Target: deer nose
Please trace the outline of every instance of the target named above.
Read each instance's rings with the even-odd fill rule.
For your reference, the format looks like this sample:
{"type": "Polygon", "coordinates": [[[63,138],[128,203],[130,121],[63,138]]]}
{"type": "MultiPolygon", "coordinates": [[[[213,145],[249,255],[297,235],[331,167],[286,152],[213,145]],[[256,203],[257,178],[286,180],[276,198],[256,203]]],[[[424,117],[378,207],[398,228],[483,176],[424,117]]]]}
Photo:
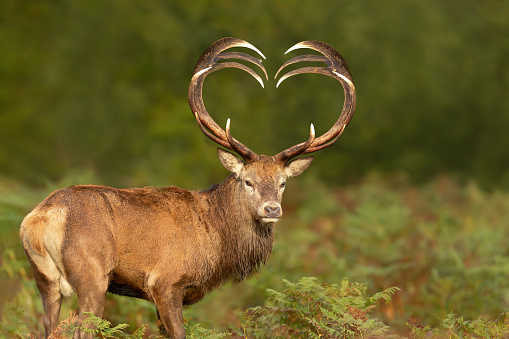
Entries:
{"type": "Polygon", "coordinates": [[[264,207],[265,217],[270,218],[279,218],[281,215],[281,208],[278,206],[266,206],[264,207]]]}

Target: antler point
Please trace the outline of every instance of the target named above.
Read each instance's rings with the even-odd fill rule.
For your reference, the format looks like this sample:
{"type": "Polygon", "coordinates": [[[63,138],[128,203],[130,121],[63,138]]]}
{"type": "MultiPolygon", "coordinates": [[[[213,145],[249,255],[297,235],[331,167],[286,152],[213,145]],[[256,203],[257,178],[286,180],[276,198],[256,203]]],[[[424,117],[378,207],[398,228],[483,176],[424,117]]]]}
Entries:
{"type": "Polygon", "coordinates": [[[306,48],[307,47],[302,45],[303,42],[300,42],[296,44],[289,48],[284,54],[286,54],[296,49],[302,48],[306,48]]]}
{"type": "Polygon", "coordinates": [[[246,47],[253,50],[259,54],[263,59],[267,59],[266,58],[260,50],[259,50],[253,45],[245,41],[243,43],[239,44],[239,46],[244,47],[246,47]]]}
{"type": "Polygon", "coordinates": [[[199,76],[205,72],[211,69],[213,67],[211,66],[209,67],[208,67],[198,72],[193,75],[193,78],[199,76]]]}

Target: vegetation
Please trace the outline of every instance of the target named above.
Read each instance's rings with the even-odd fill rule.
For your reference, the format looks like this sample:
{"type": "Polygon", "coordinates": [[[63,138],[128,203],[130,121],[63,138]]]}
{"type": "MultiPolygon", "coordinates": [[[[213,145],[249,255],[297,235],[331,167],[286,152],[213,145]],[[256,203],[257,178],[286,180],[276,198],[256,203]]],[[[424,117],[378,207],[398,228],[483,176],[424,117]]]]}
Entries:
{"type": "Polygon", "coordinates": [[[379,321],[368,316],[375,308],[375,303],[382,299],[389,301],[391,295],[400,289],[394,287],[378,293],[370,297],[366,297],[367,284],[350,283],[345,278],[340,285],[329,285],[321,286],[316,283],[316,278],[302,278],[299,282],[295,283],[284,280],[286,287],[283,293],[268,289],[269,301],[276,305],[272,307],[254,307],[245,312],[239,312],[239,317],[241,330],[236,333],[242,337],[253,338],[358,338],[381,337],[388,334],[388,327],[379,321]]]}
{"type": "MultiPolygon", "coordinates": [[[[473,183],[463,185],[443,176],[420,186],[415,186],[403,178],[371,176],[358,184],[338,189],[318,185],[311,172],[288,186],[284,202],[286,215],[277,226],[276,245],[268,266],[241,284],[228,284],[211,293],[201,302],[184,310],[188,334],[202,337],[206,334],[258,337],[277,336],[285,337],[285,333],[303,333],[318,328],[323,328],[322,337],[330,331],[353,331],[353,320],[366,338],[368,333],[383,333],[417,338],[430,336],[467,338],[484,337],[479,330],[494,337],[509,330],[508,317],[509,301],[506,279],[509,273],[508,233],[506,227],[509,222],[509,191],[486,192],[473,183]],[[376,300],[390,295],[390,302],[376,300]],[[302,275],[318,277],[302,279],[302,275]]],[[[84,174],[38,191],[32,191],[24,186],[3,180],[0,186],[0,221],[3,234],[0,297],[4,301],[0,332],[11,333],[43,332],[41,301],[18,238],[18,224],[31,207],[56,186],[63,186],[68,181],[75,182],[97,180],[84,174]]],[[[152,304],[140,300],[109,295],[104,315],[113,324],[127,323],[131,331],[144,325],[145,337],[157,333],[155,309],[152,304]]],[[[74,297],[64,300],[60,319],[65,319],[78,308],[74,297]]]]}
{"type": "Polygon", "coordinates": [[[411,329],[411,337],[416,339],[425,338],[437,339],[446,337],[451,338],[507,338],[509,335],[509,313],[505,312],[500,315],[495,321],[487,319],[487,317],[483,316],[471,321],[467,321],[462,317],[458,317],[454,314],[449,314],[442,322],[441,327],[432,329],[430,326],[423,327],[417,323],[412,323],[409,325],[411,329]]]}
{"type": "MultiPolygon", "coordinates": [[[[306,332],[324,336],[339,333],[430,338],[491,338],[508,336],[509,216],[509,148],[501,146],[509,144],[509,73],[506,66],[509,53],[509,1],[424,1],[254,1],[248,3],[222,0],[168,1],[69,1],[6,1],[0,1],[0,298],[0,332],[7,337],[24,337],[43,332],[41,302],[18,236],[20,220],[53,189],[76,184],[102,184],[118,187],[177,185],[189,189],[203,189],[227,177],[216,157],[215,144],[203,137],[187,105],[187,88],[195,62],[208,45],[222,36],[233,36],[249,40],[268,57],[264,62],[270,78],[284,61],[299,53],[283,56],[284,50],[300,40],[315,39],[328,42],[344,56],[352,72],[358,92],[358,106],[353,120],[339,142],[319,155],[310,171],[289,183],[284,201],[285,216],[277,226],[276,245],[268,266],[240,285],[226,284],[184,312],[190,338],[244,336],[264,337],[306,332]],[[390,302],[373,300],[390,294],[390,302]]],[[[307,138],[308,124],[313,122],[320,134],[336,120],[343,100],[339,84],[323,76],[304,75],[290,79],[277,89],[271,78],[263,90],[252,78],[234,69],[207,76],[204,95],[208,110],[218,123],[232,117],[232,133],[257,153],[272,154],[307,138]]],[[[113,337],[157,337],[156,312],[149,302],[109,295],[103,319],[93,318],[103,336],[112,329],[113,337]]],[[[67,298],[61,308],[62,338],[80,326],[72,316],[77,308],[76,298],[67,298]]]]}
{"type": "MultiPolygon", "coordinates": [[[[284,281],[287,286],[283,292],[268,290],[268,301],[275,306],[254,307],[237,313],[239,324],[231,325],[226,331],[208,330],[199,325],[185,324],[186,331],[189,339],[263,338],[402,338],[398,335],[391,334],[389,328],[371,314],[376,307],[376,302],[380,300],[390,301],[391,295],[400,289],[393,287],[367,298],[367,284],[351,283],[345,278],[340,285],[329,285],[321,286],[316,283],[316,278],[302,278],[298,283],[284,281]]],[[[409,325],[410,330],[409,337],[414,339],[427,338],[506,338],[509,334],[509,312],[504,312],[497,320],[492,321],[483,316],[472,321],[468,321],[449,313],[439,328],[423,327],[411,317],[409,325]]],[[[144,324],[131,334],[124,331],[129,325],[121,324],[114,326],[108,321],[87,313],[87,318],[81,323],[74,313],[60,323],[58,327],[51,335],[52,339],[71,338],[75,331],[80,330],[93,334],[97,338],[143,339],[146,329],[144,324]],[[87,324],[95,325],[94,329],[85,328],[87,324]]],[[[20,338],[34,338],[35,334],[31,332],[23,321],[18,320],[15,326],[3,326],[8,335],[20,338]]],[[[149,338],[164,338],[159,334],[151,334],[149,338]]],[[[21,312],[17,312],[16,317],[21,318],[21,312]]]]}
{"type": "MultiPolygon", "coordinates": [[[[95,171],[112,186],[175,185],[201,189],[223,177],[215,156],[215,146],[200,133],[187,105],[187,89],[194,65],[205,48],[220,37],[233,36],[245,39],[261,49],[268,58],[264,62],[271,79],[282,63],[299,52],[284,56],[284,51],[298,41],[314,39],[328,42],[344,56],[351,70],[358,92],[358,105],[355,117],[339,143],[322,154],[313,170],[330,184],[343,184],[375,170],[381,172],[404,171],[419,183],[446,172],[462,178],[472,178],[486,187],[509,186],[509,148],[499,146],[509,144],[506,128],[509,124],[509,73],[505,64],[509,53],[509,2],[496,0],[430,1],[387,0],[378,1],[255,1],[248,4],[221,0],[171,1],[61,1],[0,1],[0,144],[5,145],[0,153],[0,171],[5,175],[37,184],[49,177],[57,181],[71,169],[89,169],[95,171]]],[[[225,124],[227,116],[232,118],[232,133],[257,153],[274,154],[307,138],[309,123],[313,122],[319,134],[323,132],[337,119],[342,101],[342,90],[337,82],[322,76],[306,75],[294,78],[276,89],[272,78],[263,89],[249,75],[237,70],[226,70],[207,77],[204,94],[207,107],[217,122],[225,124]]]]}

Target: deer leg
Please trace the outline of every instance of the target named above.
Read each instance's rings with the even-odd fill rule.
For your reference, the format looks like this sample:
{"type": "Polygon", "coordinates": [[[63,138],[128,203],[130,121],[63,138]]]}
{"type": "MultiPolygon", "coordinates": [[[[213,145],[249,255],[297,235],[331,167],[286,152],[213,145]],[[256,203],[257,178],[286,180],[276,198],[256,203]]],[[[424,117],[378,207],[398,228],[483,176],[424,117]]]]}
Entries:
{"type": "MultiPolygon", "coordinates": [[[[64,269],[67,274],[66,280],[76,293],[79,307],[78,317],[81,321],[85,321],[88,317],[85,313],[91,313],[98,317],[102,317],[104,309],[106,294],[110,281],[111,273],[117,262],[117,256],[115,244],[113,240],[113,236],[105,230],[106,226],[102,224],[90,222],[86,218],[83,220],[79,220],[79,215],[69,215],[67,223],[73,226],[73,235],[65,238],[62,254],[64,269]]],[[[83,338],[92,339],[95,335],[86,333],[83,331],[76,331],[74,335],[74,339],[83,338]]],[[[94,325],[84,323],[82,327],[89,329],[95,329],[94,325]]]]}
{"type": "Polygon", "coordinates": [[[158,319],[155,324],[157,325],[159,332],[160,335],[166,338],[167,336],[168,338],[168,334],[164,325],[162,322],[159,312],[156,307],[157,319],[158,319]]]}
{"type": "Polygon", "coordinates": [[[30,258],[29,259],[37,286],[42,298],[43,307],[45,313],[43,321],[46,338],[50,336],[52,332],[56,329],[58,322],[62,299],[62,295],[60,291],[59,279],[55,280],[50,279],[40,271],[30,258]]]}
{"type": "MultiPolygon", "coordinates": [[[[84,281],[76,287],[76,291],[79,307],[78,317],[82,321],[88,317],[84,314],[89,312],[94,314],[97,317],[102,317],[103,313],[106,293],[108,285],[108,278],[97,278],[84,281]]],[[[81,330],[74,333],[74,339],[90,339],[94,338],[94,334],[87,334],[81,330]]],[[[95,327],[90,324],[83,324],[82,327],[92,329],[95,327]]]]}
{"type": "MultiPolygon", "coordinates": [[[[66,264],[70,267],[78,267],[80,269],[68,270],[67,280],[76,293],[79,307],[78,318],[82,321],[86,320],[87,316],[85,313],[89,312],[94,314],[97,317],[102,317],[106,295],[109,283],[109,275],[106,267],[103,266],[104,259],[96,260],[92,255],[87,256],[78,256],[67,259],[66,264]]],[[[94,334],[87,334],[83,331],[76,331],[73,338],[78,339],[82,338],[90,339],[94,338],[94,334]]],[[[90,324],[83,324],[82,327],[92,329],[95,327],[90,324]]]]}
{"type": "Polygon", "coordinates": [[[159,282],[152,287],[150,291],[158,312],[158,316],[162,323],[169,337],[175,339],[182,339],[186,337],[185,331],[183,327],[183,304],[182,306],[183,298],[183,290],[159,282]]]}
{"type": "Polygon", "coordinates": [[[43,322],[44,322],[46,337],[49,337],[52,332],[57,328],[60,311],[62,299],[62,295],[60,292],[59,283],[52,282],[48,287],[46,293],[41,293],[42,297],[45,314],[43,322]]]}

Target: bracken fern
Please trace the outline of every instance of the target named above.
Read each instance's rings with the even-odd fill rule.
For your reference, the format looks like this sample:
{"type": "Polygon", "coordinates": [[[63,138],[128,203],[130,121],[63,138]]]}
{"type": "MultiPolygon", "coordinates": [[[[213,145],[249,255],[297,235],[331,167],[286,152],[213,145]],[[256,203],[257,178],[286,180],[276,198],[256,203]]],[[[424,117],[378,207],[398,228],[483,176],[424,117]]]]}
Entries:
{"type": "Polygon", "coordinates": [[[387,289],[370,297],[366,297],[367,284],[352,283],[345,279],[338,285],[319,285],[316,278],[302,278],[296,283],[284,280],[286,288],[281,292],[268,289],[268,299],[275,306],[257,307],[236,313],[242,326],[234,334],[251,338],[366,338],[380,337],[388,334],[388,327],[380,321],[369,316],[375,308],[375,302],[381,299],[386,300],[399,289],[395,287],[387,289]]]}

